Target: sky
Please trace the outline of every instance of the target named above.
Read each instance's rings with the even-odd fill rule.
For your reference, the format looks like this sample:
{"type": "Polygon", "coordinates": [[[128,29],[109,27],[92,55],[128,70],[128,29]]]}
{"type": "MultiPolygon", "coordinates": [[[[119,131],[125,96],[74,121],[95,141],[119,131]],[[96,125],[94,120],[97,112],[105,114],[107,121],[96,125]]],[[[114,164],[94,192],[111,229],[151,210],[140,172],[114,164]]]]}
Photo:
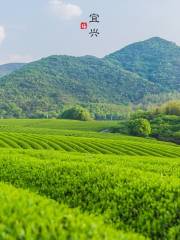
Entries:
{"type": "Polygon", "coordinates": [[[28,62],[52,55],[71,55],[75,56],[92,55],[101,57],[120,49],[131,43],[145,40],[152,37],[158,36],[174,42],[180,45],[180,0],[84,0],[0,0],[0,64],[12,62],[28,62]],[[99,14],[99,24],[93,23],[89,24],[89,14],[94,13],[99,14]],[[99,33],[98,37],[90,37],[89,33],[92,28],[98,28],[99,33]],[[80,22],[88,22],[88,30],[80,30],[80,22]]]}

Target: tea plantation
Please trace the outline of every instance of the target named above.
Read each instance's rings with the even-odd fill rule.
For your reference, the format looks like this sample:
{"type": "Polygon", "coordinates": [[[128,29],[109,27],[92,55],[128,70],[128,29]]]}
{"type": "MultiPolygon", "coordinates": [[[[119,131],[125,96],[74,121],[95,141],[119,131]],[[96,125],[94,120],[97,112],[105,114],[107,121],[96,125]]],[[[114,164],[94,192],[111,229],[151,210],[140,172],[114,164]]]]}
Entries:
{"type": "Polygon", "coordinates": [[[0,239],[62,239],[75,240],[102,239],[112,240],[155,239],[180,240],[180,146],[170,143],[161,142],[153,139],[132,137],[108,133],[107,129],[119,125],[116,121],[106,122],[85,122],[58,120],[0,120],[0,216],[0,239]]]}

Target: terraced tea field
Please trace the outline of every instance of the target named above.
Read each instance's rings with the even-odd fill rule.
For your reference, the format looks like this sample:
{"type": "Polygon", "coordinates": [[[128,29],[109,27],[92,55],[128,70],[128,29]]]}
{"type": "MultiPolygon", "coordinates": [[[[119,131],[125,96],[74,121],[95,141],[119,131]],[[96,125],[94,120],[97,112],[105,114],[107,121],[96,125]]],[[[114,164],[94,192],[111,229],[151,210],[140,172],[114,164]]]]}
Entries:
{"type": "Polygon", "coordinates": [[[12,148],[33,149],[38,149],[57,150],[69,152],[89,153],[102,154],[113,154],[134,156],[138,155],[139,156],[159,156],[176,157],[180,157],[180,152],[179,147],[170,145],[164,145],[155,143],[147,142],[144,143],[142,142],[124,140],[100,139],[94,137],[92,138],[64,136],[50,135],[27,134],[15,133],[0,133],[0,147],[12,148]]]}
{"type": "Polygon", "coordinates": [[[161,239],[178,240],[180,235],[180,146],[170,143],[159,142],[155,140],[106,133],[107,128],[118,124],[118,122],[87,122],[52,120],[0,120],[0,201],[1,205],[0,212],[0,239],[70,239],[74,240],[85,239],[123,239],[161,239]]]}

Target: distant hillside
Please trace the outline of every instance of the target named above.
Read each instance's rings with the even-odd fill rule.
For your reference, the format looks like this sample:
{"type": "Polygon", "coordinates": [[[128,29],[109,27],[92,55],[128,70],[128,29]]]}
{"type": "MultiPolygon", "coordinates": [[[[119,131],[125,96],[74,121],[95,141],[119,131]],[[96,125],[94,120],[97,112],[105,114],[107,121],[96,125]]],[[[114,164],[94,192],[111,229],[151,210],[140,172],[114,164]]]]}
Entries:
{"type": "Polygon", "coordinates": [[[19,107],[24,113],[30,113],[42,110],[46,112],[56,110],[65,104],[74,103],[97,103],[101,102],[109,104],[110,103],[121,104],[119,103],[138,102],[146,94],[160,91],[158,87],[153,83],[149,82],[136,74],[126,71],[119,66],[105,60],[88,56],[79,58],[66,56],[52,56],[36,62],[28,64],[19,70],[1,79],[0,84],[0,88],[1,102],[8,104],[8,107],[12,103],[19,107]]]}
{"type": "Polygon", "coordinates": [[[0,77],[2,77],[15,71],[16,70],[20,69],[23,65],[24,67],[24,63],[12,63],[8,64],[0,65],[0,77]]]}
{"type": "Polygon", "coordinates": [[[136,73],[140,76],[156,84],[160,84],[163,89],[168,91],[171,90],[180,90],[180,47],[174,43],[157,37],[141,42],[135,43],[126,47],[121,50],[111,54],[105,58],[107,59],[114,60],[118,62],[120,66],[129,71],[136,73]]]}
{"type": "Polygon", "coordinates": [[[81,57],[61,56],[51,56],[32,63],[28,64],[11,74],[2,78],[0,82],[0,107],[2,116],[10,113],[10,115],[30,117],[42,113],[47,113],[52,112],[57,113],[62,110],[63,106],[69,104],[97,104],[101,103],[108,104],[117,104],[140,103],[148,96],[159,96],[166,93],[170,94],[174,91],[178,92],[180,89],[180,48],[174,44],[165,40],[158,38],[153,38],[146,41],[134,44],[101,59],[90,56],[81,57]]]}

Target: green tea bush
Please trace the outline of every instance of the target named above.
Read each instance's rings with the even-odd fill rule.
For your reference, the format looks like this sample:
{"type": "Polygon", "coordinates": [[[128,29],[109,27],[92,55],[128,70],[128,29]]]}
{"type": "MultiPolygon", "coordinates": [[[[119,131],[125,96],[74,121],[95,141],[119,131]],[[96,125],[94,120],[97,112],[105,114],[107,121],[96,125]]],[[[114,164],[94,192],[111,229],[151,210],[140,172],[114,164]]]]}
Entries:
{"type": "MultiPolygon", "coordinates": [[[[31,192],[14,188],[14,187],[0,183],[0,239],[4,240],[44,240],[48,239],[73,240],[99,239],[110,240],[120,239],[121,240],[142,239],[141,234],[154,240],[179,240],[180,212],[179,192],[180,180],[179,162],[180,158],[180,146],[171,143],[159,142],[149,138],[142,138],[104,132],[96,132],[113,127],[118,126],[117,122],[112,122],[53,120],[0,120],[0,155],[0,181],[12,184],[17,187],[26,188],[31,192]],[[141,235],[130,234],[132,231],[141,235]],[[124,230],[127,234],[117,231],[124,230]],[[38,193],[44,197],[36,195],[38,193]]],[[[179,133],[179,118],[168,115],[152,123],[156,126],[161,122],[169,125],[179,133]]]]}
{"type": "MultiPolygon", "coordinates": [[[[111,224],[118,229],[123,229],[127,231],[131,231],[138,232],[152,239],[168,239],[169,230],[180,223],[179,219],[179,190],[180,180],[175,176],[170,176],[163,166],[163,161],[159,166],[154,160],[154,167],[150,165],[145,172],[147,161],[144,160],[144,164],[138,166],[138,158],[136,168],[132,167],[125,160],[119,163],[120,159],[114,159],[116,163],[112,164],[113,155],[108,161],[108,157],[102,161],[96,163],[96,157],[93,161],[87,160],[82,160],[79,154],[71,161],[70,156],[63,157],[61,162],[60,157],[55,160],[48,160],[38,161],[34,159],[14,160],[3,156],[0,161],[0,180],[14,184],[16,186],[30,189],[55,200],[61,203],[65,203],[74,208],[79,207],[83,212],[87,212],[103,216],[105,222],[111,224]],[[141,170],[137,169],[141,167],[141,170]]],[[[169,168],[176,166],[170,164],[169,168]]],[[[171,234],[175,234],[176,228],[171,234]]]]}
{"type": "Polygon", "coordinates": [[[60,205],[54,201],[39,196],[24,190],[18,189],[8,185],[0,183],[0,239],[7,240],[45,240],[84,240],[84,239],[91,240],[129,240],[142,240],[146,238],[132,233],[127,233],[119,232],[103,224],[103,221],[99,218],[80,213],[80,210],[73,210],[64,205],[60,205]]]}
{"type": "Polygon", "coordinates": [[[152,140],[143,139],[143,141],[133,137],[120,137],[116,139],[105,139],[93,137],[84,137],[76,136],[78,137],[68,136],[63,136],[42,134],[18,133],[6,133],[8,132],[0,133],[0,147],[20,148],[25,149],[33,149],[37,150],[44,149],[51,149],[69,152],[89,153],[110,154],[124,155],[137,156],[135,155],[144,156],[159,156],[176,157],[180,157],[180,148],[174,145],[170,144],[159,143],[152,140]]]}

